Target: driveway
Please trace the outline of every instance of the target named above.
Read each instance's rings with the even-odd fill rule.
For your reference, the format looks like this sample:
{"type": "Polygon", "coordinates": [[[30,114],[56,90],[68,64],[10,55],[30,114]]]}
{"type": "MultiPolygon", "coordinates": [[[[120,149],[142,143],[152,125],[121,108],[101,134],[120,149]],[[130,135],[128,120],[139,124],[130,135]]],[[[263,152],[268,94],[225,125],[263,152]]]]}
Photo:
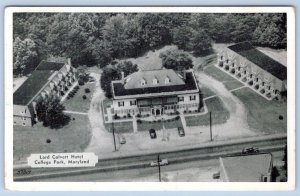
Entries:
{"type": "Polygon", "coordinates": [[[256,134],[252,131],[250,129],[247,122],[247,111],[244,106],[242,102],[228,90],[227,90],[223,84],[210,76],[203,72],[196,72],[195,74],[200,84],[209,88],[215,92],[217,96],[221,99],[224,105],[231,115],[225,124],[215,125],[213,127],[213,135],[215,139],[220,138],[224,139],[228,138],[244,136],[250,136],[256,134]]]}

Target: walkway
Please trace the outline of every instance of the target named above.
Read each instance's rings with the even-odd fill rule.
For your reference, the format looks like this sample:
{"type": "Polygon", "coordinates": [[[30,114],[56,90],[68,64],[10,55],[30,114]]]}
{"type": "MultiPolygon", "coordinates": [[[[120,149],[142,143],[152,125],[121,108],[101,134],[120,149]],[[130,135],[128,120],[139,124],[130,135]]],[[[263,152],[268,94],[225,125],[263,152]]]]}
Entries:
{"type": "Polygon", "coordinates": [[[71,111],[63,111],[64,113],[75,114],[84,115],[88,115],[88,113],[81,112],[71,111]]]}

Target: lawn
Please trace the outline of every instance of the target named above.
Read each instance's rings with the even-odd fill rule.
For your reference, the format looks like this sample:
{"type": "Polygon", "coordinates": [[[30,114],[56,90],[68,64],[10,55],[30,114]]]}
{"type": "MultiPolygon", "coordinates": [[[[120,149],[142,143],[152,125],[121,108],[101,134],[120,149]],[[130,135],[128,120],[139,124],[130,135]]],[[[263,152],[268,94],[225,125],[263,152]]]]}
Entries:
{"type": "Polygon", "coordinates": [[[201,92],[203,96],[202,98],[205,98],[216,95],[213,91],[206,87],[200,87],[201,92]]]}
{"type": "Polygon", "coordinates": [[[156,122],[141,121],[143,123],[137,123],[138,131],[147,131],[151,129],[160,130],[163,128],[163,124],[164,125],[166,129],[170,129],[175,128],[182,127],[182,123],[180,117],[178,120],[174,119],[173,119],[169,121],[160,122],[156,121],[156,122]]]}
{"type": "Polygon", "coordinates": [[[14,126],[13,148],[13,152],[14,160],[17,161],[23,159],[27,157],[32,153],[51,153],[74,152],[82,152],[86,147],[89,143],[91,136],[91,130],[89,122],[88,117],[84,115],[78,115],[72,114],[70,123],[64,127],[59,129],[52,129],[45,127],[40,123],[36,124],[32,127],[14,126]],[[50,138],[51,142],[49,144],[45,141],[50,138]],[[75,118],[75,120],[72,119],[75,118]]]}
{"type": "Polygon", "coordinates": [[[245,105],[248,111],[248,116],[247,120],[250,127],[257,131],[266,133],[270,134],[275,133],[287,133],[287,106],[286,102],[273,100],[269,101],[259,95],[250,89],[249,88],[245,88],[233,92],[233,94],[237,96],[245,105]],[[280,114],[283,118],[281,121],[279,118],[280,114]]]}
{"type": "Polygon", "coordinates": [[[86,83],[82,86],[79,85],[80,88],[79,89],[72,98],[68,99],[65,99],[64,103],[63,101],[63,105],[64,105],[66,110],[80,112],[88,112],[89,108],[90,108],[90,104],[92,97],[92,96],[94,89],[95,83],[86,83]],[[85,92],[86,87],[90,89],[90,92],[88,93],[85,92]],[[83,95],[86,95],[87,99],[83,99],[83,95]]]}
{"type": "Polygon", "coordinates": [[[205,101],[206,104],[208,109],[208,113],[207,113],[203,115],[195,116],[191,116],[185,117],[187,127],[188,126],[205,126],[209,125],[209,112],[213,112],[212,113],[212,124],[222,124],[226,122],[230,115],[228,111],[224,106],[221,100],[217,97],[214,97],[205,101]]]}
{"type": "Polygon", "coordinates": [[[205,66],[204,71],[205,73],[211,76],[217,80],[223,83],[228,90],[231,90],[240,87],[244,86],[244,84],[243,84],[239,81],[226,73],[225,73],[213,65],[210,65],[206,67],[205,66]]]}
{"type": "Polygon", "coordinates": [[[115,134],[116,133],[128,133],[133,132],[133,124],[130,120],[128,123],[128,121],[126,122],[117,122],[113,123],[113,126],[112,123],[105,123],[105,127],[108,132],[112,132],[112,128],[114,127],[115,134]]]}

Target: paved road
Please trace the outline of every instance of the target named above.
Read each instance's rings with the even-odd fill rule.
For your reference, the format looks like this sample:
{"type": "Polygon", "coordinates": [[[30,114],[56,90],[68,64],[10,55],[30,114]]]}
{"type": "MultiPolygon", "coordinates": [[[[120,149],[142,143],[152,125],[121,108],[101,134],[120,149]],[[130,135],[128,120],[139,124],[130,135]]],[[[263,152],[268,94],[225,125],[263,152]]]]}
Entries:
{"type": "MultiPolygon", "coordinates": [[[[162,181],[172,181],[176,182],[185,181],[185,182],[190,181],[199,182],[219,181],[212,178],[212,174],[213,174],[219,171],[219,159],[217,158],[207,160],[184,162],[185,163],[170,164],[166,166],[161,167],[161,173],[162,181]]],[[[145,181],[152,182],[157,182],[159,176],[157,167],[147,167],[143,168],[138,168],[106,172],[77,175],[76,177],[72,176],[59,177],[48,179],[43,179],[38,181],[88,181],[117,182],[115,181],[124,182],[141,182],[145,181]]],[[[272,152],[274,160],[274,165],[281,166],[282,164],[283,151],[276,151],[272,152]]]]}

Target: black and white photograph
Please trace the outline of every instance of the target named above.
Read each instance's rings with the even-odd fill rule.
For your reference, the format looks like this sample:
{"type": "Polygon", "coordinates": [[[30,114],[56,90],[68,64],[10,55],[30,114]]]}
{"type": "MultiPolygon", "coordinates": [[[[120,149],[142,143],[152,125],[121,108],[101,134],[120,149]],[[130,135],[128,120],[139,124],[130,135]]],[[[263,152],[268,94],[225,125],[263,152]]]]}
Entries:
{"type": "MultiPolygon", "coordinates": [[[[295,23],[294,9],[290,7],[185,7],[109,7],[105,8],[55,7],[12,7],[6,9],[5,50],[5,70],[6,124],[5,137],[6,187],[16,190],[31,190],[45,182],[55,182],[61,191],[65,182],[100,183],[109,182],[109,186],[94,189],[114,189],[135,187],[134,183],[142,183],[139,189],[157,186],[157,190],[180,188],[180,183],[188,183],[198,191],[200,183],[206,183],[209,190],[218,190],[219,184],[230,190],[248,189],[256,190],[292,190],[295,183],[295,110],[293,102],[295,98],[295,23]],[[240,182],[248,182],[239,188],[233,185],[240,182]],[[120,183],[125,183],[119,188],[113,186],[120,183]]],[[[65,189],[72,190],[81,189],[71,184],[65,189]]]]}

